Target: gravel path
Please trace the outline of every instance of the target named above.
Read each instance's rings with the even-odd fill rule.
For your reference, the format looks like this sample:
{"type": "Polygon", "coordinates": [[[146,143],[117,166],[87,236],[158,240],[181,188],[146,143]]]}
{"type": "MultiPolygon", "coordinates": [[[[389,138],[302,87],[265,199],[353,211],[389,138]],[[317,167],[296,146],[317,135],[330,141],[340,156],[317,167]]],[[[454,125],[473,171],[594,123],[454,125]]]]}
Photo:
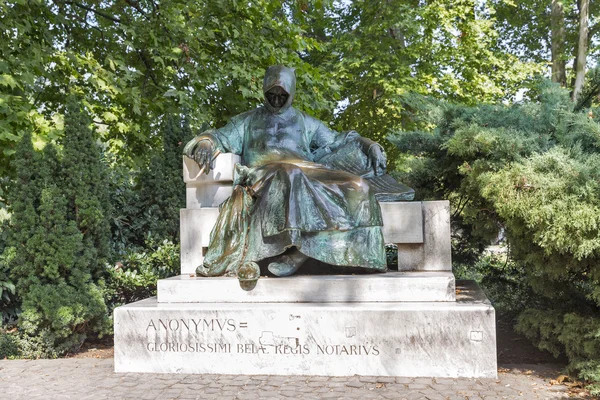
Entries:
{"type": "Polygon", "coordinates": [[[421,378],[282,376],[187,375],[159,374],[118,374],[113,372],[113,359],[71,358],[54,360],[0,360],[0,399],[54,399],[162,399],[249,399],[383,399],[406,400],[427,399],[432,400],[453,399],[560,399],[571,398],[565,385],[550,385],[550,379],[559,372],[550,365],[506,365],[500,368],[498,379],[443,379],[421,378]]]}

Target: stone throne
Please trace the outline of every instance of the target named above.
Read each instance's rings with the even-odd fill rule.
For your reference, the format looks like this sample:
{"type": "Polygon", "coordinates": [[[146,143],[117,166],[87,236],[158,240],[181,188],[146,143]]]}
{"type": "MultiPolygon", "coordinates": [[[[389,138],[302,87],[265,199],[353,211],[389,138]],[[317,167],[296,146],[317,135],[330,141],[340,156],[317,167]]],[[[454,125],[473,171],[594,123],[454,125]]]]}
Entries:
{"type": "Polygon", "coordinates": [[[186,208],[181,210],[181,276],[158,281],[157,297],[120,307],[115,310],[115,370],[119,372],[142,372],[313,375],[343,376],[354,375],[453,377],[497,377],[494,309],[480,289],[473,283],[460,283],[458,293],[451,265],[449,201],[403,202],[380,202],[384,224],[383,231],[385,241],[398,246],[398,270],[382,274],[354,275],[297,275],[285,278],[262,278],[252,291],[241,290],[236,278],[220,277],[195,277],[195,270],[202,262],[218,212],[218,205],[232,193],[233,167],[240,157],[230,154],[220,154],[208,175],[203,175],[194,161],[184,156],[183,170],[186,187],[186,208]]]}

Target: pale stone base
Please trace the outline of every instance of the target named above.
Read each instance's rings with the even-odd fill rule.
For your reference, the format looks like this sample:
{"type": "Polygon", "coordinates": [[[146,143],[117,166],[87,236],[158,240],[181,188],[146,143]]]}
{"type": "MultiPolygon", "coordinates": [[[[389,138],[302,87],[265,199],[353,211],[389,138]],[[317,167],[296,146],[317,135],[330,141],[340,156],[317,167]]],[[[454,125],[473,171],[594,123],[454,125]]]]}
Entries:
{"type": "Polygon", "coordinates": [[[159,303],[153,298],[117,308],[115,312],[115,372],[123,372],[306,375],[343,376],[352,375],[454,377],[497,377],[494,310],[478,287],[471,284],[460,288],[455,302],[342,303],[159,303]]]}
{"type": "Polygon", "coordinates": [[[455,301],[455,279],[453,273],[444,271],[434,272],[403,272],[392,271],[385,273],[354,275],[296,275],[288,277],[270,278],[264,277],[260,278],[255,288],[249,291],[242,290],[236,277],[192,277],[186,274],[158,281],[157,297],[160,303],[212,303],[225,302],[229,303],[246,302],[296,303],[361,302],[394,302],[455,301]]]}

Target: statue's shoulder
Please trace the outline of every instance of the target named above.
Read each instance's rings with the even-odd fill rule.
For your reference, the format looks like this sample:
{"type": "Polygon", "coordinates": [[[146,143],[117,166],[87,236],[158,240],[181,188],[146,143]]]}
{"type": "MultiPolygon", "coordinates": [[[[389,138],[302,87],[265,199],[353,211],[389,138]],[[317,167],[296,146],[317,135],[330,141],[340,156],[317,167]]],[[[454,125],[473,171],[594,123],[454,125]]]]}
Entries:
{"type": "Polygon", "coordinates": [[[251,118],[261,109],[257,108],[237,115],[231,118],[232,123],[233,122],[242,122],[251,118]]]}
{"type": "Polygon", "coordinates": [[[324,125],[323,122],[316,118],[310,115],[303,111],[296,110],[297,113],[301,116],[304,121],[305,126],[310,129],[317,129],[320,125],[324,125]]]}

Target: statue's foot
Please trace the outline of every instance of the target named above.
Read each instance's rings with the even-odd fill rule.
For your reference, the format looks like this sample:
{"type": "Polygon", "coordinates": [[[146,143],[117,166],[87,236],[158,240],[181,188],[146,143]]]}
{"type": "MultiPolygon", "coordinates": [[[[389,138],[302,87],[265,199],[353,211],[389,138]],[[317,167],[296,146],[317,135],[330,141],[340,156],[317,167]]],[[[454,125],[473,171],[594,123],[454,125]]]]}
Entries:
{"type": "Polygon", "coordinates": [[[209,276],[209,269],[204,266],[205,265],[201,265],[197,267],[195,271],[196,275],[201,276],[209,276]]]}
{"type": "Polygon", "coordinates": [[[268,266],[268,270],[275,275],[281,277],[289,276],[295,273],[308,258],[308,257],[296,249],[293,249],[280,256],[276,257],[268,266]]]}

